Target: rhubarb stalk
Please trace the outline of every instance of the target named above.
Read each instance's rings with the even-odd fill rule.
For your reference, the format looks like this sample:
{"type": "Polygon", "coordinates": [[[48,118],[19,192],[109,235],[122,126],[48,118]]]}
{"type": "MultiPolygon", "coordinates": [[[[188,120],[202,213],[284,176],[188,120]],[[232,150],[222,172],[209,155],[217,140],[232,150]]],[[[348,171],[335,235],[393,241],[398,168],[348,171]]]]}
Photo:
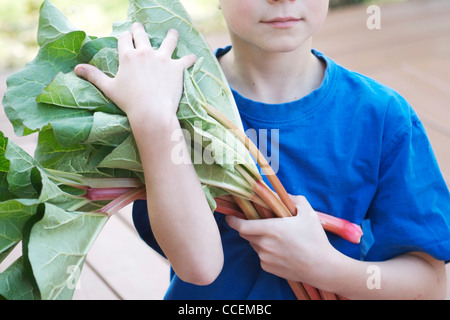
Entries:
{"type": "Polygon", "coordinates": [[[280,198],[283,203],[287,208],[291,215],[296,215],[297,210],[295,205],[282,185],[278,178],[269,164],[265,158],[247,135],[241,130],[231,121],[218,110],[210,105],[206,103],[202,105],[209,115],[219,122],[226,128],[232,131],[233,133],[245,146],[256,160],[258,164],[264,173],[267,177],[275,191],[280,198]]]}
{"type": "Polygon", "coordinates": [[[137,200],[141,199],[145,199],[146,193],[145,185],[137,188],[135,188],[123,194],[115,199],[98,211],[100,213],[104,213],[109,215],[107,216],[111,216],[129,204],[137,200]]]}

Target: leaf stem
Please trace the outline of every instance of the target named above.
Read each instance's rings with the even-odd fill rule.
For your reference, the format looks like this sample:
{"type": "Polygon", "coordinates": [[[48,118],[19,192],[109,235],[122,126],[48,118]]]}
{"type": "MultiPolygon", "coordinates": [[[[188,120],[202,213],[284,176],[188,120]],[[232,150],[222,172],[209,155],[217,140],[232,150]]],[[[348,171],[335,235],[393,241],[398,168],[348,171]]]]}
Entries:
{"type": "Polygon", "coordinates": [[[295,205],[289,196],[271,167],[265,158],[251,140],[247,137],[243,131],[239,129],[236,125],[218,110],[212,106],[206,103],[202,105],[209,115],[215,119],[225,127],[231,130],[234,134],[246,147],[257,162],[264,173],[268,178],[272,186],[280,198],[282,202],[286,207],[292,215],[296,215],[297,210],[295,205]]]}
{"type": "Polygon", "coordinates": [[[236,196],[233,196],[234,199],[243,212],[247,220],[253,220],[260,219],[260,217],[257,211],[250,201],[236,196]]]}
{"type": "Polygon", "coordinates": [[[135,178],[110,178],[106,177],[96,178],[86,177],[78,174],[61,171],[50,169],[44,169],[48,172],[48,176],[53,180],[66,185],[83,190],[86,190],[90,188],[96,189],[105,188],[111,188],[112,185],[116,188],[134,188],[142,186],[143,184],[139,179],[135,178]]]}
{"type": "Polygon", "coordinates": [[[122,195],[128,192],[137,189],[135,188],[88,188],[85,193],[84,197],[92,201],[111,200],[113,200],[122,195]]]}
{"type": "Polygon", "coordinates": [[[145,198],[146,192],[145,186],[140,186],[142,187],[135,188],[123,194],[98,211],[100,213],[106,213],[109,217],[121,210],[121,209],[139,199],[145,198]]]}

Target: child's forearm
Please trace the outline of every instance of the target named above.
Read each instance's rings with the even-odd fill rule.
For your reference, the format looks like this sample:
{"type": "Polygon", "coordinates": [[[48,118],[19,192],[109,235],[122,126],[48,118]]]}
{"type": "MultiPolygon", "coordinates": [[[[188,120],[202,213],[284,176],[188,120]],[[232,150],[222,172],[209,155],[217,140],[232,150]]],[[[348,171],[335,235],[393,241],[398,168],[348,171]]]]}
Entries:
{"type": "Polygon", "coordinates": [[[186,146],[182,137],[180,127],[176,117],[171,118],[167,123],[155,123],[141,115],[134,117],[129,115],[131,125],[139,151],[145,175],[150,223],[156,239],[169,260],[176,273],[185,281],[201,285],[207,284],[213,281],[220,272],[223,262],[223,256],[220,235],[214,218],[212,214],[193,166],[186,146]],[[173,153],[175,145],[177,153],[173,153]]]}
{"type": "Polygon", "coordinates": [[[328,279],[328,284],[324,284],[324,290],[335,292],[340,295],[351,300],[358,299],[393,299],[397,300],[424,299],[444,299],[446,295],[446,274],[444,263],[422,253],[411,253],[396,257],[390,260],[382,262],[365,262],[359,261],[346,257],[339,258],[338,267],[333,267],[332,274],[328,279]]]}

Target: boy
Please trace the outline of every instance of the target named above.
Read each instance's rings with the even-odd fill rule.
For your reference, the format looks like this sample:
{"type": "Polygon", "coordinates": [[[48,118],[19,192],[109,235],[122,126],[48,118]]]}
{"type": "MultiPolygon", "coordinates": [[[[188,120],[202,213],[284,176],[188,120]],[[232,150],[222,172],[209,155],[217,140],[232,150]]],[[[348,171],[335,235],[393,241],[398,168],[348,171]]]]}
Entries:
{"type": "Polygon", "coordinates": [[[193,65],[196,57],[188,56],[175,61],[170,59],[177,42],[177,32],[170,31],[159,50],[152,49],[141,25],[136,25],[119,39],[119,71],[115,79],[109,78],[91,66],[78,66],[76,72],[96,85],[127,113],[140,153],[146,180],[148,202],[137,202],[134,207],[135,226],[144,240],[170,260],[173,271],[166,299],[295,299],[286,279],[303,282],[350,299],[441,299],[445,297],[445,261],[450,259],[450,195],[441,175],[420,121],[406,101],[392,90],[372,80],[345,69],[311,47],[312,37],[324,22],[328,8],[328,0],[221,0],[221,7],[229,29],[232,46],[217,51],[217,55],[235,96],[245,128],[279,130],[278,176],[288,192],[300,196],[292,197],[300,212],[296,217],[248,221],[211,213],[191,164],[174,165],[170,159],[171,149],[175,144],[170,134],[179,127],[175,114],[182,91],[182,70],[193,65]],[[369,227],[365,231],[374,239],[357,246],[324,232],[313,208],[369,227]],[[368,270],[376,270],[381,278],[375,290],[368,284],[368,270]]]}

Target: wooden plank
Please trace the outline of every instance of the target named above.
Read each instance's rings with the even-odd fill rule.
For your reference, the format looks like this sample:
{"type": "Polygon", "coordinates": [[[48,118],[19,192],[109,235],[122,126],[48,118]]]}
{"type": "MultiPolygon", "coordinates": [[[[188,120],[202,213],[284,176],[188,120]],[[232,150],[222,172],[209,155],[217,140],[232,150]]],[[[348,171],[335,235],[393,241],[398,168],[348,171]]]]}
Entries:
{"type": "Polygon", "coordinates": [[[15,261],[20,257],[22,256],[22,244],[21,242],[16,245],[16,246],[10,253],[0,264],[0,273],[4,271],[15,261]]]}
{"type": "Polygon", "coordinates": [[[119,300],[122,298],[117,295],[115,291],[111,289],[101,276],[91,268],[89,264],[86,262],[82,270],[80,278],[76,286],[74,293],[73,300],[119,300]]]}
{"type": "Polygon", "coordinates": [[[413,76],[409,73],[401,69],[386,71],[372,74],[373,77],[398,91],[404,97],[409,101],[421,118],[430,120],[427,121],[430,126],[434,126],[436,130],[446,131],[450,135],[450,131],[445,129],[450,122],[450,93],[445,92],[440,88],[429,82],[424,78],[413,76]]]}
{"type": "MultiPolygon", "coordinates": [[[[439,59],[435,57],[429,59],[425,59],[409,60],[401,65],[401,69],[403,72],[411,77],[415,78],[428,86],[431,86],[435,89],[440,91],[450,97],[450,64],[448,59],[439,59]]],[[[450,44],[450,37],[449,42],[450,44]]],[[[450,51],[449,54],[450,57],[450,51]]]]}
{"type": "Polygon", "coordinates": [[[423,39],[440,37],[448,35],[450,23],[449,15],[450,9],[450,5],[448,1],[410,1],[410,2],[399,4],[388,4],[381,7],[381,29],[377,30],[372,30],[368,29],[366,23],[369,16],[366,12],[368,5],[355,6],[349,9],[330,11],[327,20],[322,29],[315,38],[315,43],[320,44],[325,43],[334,53],[340,57],[347,55],[355,55],[361,52],[376,51],[383,47],[387,47],[392,48],[405,43],[413,43],[423,39]],[[436,5],[428,6],[423,2],[432,2],[436,5]]]}
{"type": "Polygon", "coordinates": [[[447,277],[447,295],[446,300],[450,300],[450,263],[446,265],[447,277]]]}
{"type": "Polygon", "coordinates": [[[438,162],[442,173],[447,184],[450,188],[450,136],[446,135],[430,126],[424,124],[431,144],[435,153],[438,162]]]}
{"type": "Polygon", "coordinates": [[[327,20],[321,31],[314,39],[314,46],[344,65],[363,73],[387,68],[414,57],[418,58],[437,57],[448,58],[450,51],[450,35],[447,30],[450,30],[450,1],[412,1],[407,3],[386,5],[381,7],[382,26],[380,30],[369,30],[366,25],[366,20],[368,16],[366,12],[367,5],[356,6],[348,10],[341,10],[331,11],[327,20]],[[428,5],[424,2],[433,2],[434,5],[428,5]]]}

